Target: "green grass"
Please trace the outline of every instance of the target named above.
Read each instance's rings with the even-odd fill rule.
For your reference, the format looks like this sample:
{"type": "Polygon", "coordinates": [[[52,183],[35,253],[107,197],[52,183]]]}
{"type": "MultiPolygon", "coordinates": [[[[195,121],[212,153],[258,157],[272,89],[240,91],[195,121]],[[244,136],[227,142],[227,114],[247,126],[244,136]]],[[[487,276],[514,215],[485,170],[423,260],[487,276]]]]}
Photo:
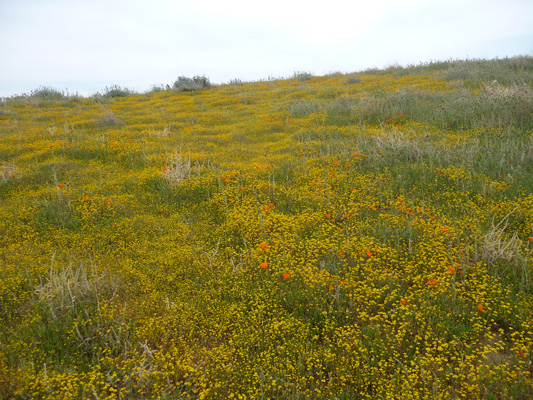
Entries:
{"type": "Polygon", "coordinates": [[[49,87],[1,101],[0,114],[0,398],[256,399],[461,398],[527,398],[532,396],[533,288],[530,278],[533,267],[533,74],[531,56],[498,60],[457,60],[325,76],[297,73],[288,79],[211,85],[206,77],[184,78],[141,94],[114,85],[92,98],[79,98],[49,87]]]}

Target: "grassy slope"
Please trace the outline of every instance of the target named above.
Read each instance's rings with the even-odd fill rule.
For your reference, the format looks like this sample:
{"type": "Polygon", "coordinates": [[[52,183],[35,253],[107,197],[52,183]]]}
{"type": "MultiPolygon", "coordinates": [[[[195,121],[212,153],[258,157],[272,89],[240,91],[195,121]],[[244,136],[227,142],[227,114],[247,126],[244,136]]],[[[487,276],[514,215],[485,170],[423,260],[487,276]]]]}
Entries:
{"type": "Polygon", "coordinates": [[[0,108],[0,250],[0,396],[23,398],[325,398],[522,398],[532,395],[533,270],[533,73],[531,57],[496,61],[450,62],[354,74],[250,83],[182,93],[164,91],[142,95],[81,99],[36,95],[6,100],[0,108]]]}

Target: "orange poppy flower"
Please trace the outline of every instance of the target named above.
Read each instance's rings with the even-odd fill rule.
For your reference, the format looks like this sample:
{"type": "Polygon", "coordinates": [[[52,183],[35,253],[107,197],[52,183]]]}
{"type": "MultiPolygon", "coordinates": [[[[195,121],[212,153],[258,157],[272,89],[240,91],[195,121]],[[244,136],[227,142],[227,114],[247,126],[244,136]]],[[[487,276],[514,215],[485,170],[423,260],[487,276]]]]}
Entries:
{"type": "Polygon", "coordinates": [[[477,309],[481,312],[483,312],[484,309],[483,305],[479,304],[478,306],[477,304],[477,309]]]}
{"type": "Polygon", "coordinates": [[[330,291],[334,289],[332,288],[334,288],[332,284],[330,284],[328,288],[330,291]]]}
{"type": "Polygon", "coordinates": [[[288,273],[283,273],[282,277],[286,280],[288,280],[290,278],[290,274],[288,273]]]}
{"type": "Polygon", "coordinates": [[[407,302],[407,300],[405,299],[401,299],[400,302],[402,306],[405,306],[407,302]]]}
{"type": "Polygon", "coordinates": [[[436,278],[435,278],[432,280],[427,282],[427,286],[428,285],[432,286],[437,284],[437,282],[438,282],[436,278]]]}
{"type": "Polygon", "coordinates": [[[444,232],[448,231],[449,228],[447,227],[443,227],[442,230],[444,232]]]}
{"type": "Polygon", "coordinates": [[[366,254],[368,257],[372,257],[373,253],[371,251],[367,251],[366,254]]]}
{"type": "Polygon", "coordinates": [[[258,246],[262,249],[265,249],[269,244],[267,243],[263,243],[258,246]]]}
{"type": "Polygon", "coordinates": [[[528,238],[530,239],[528,240],[533,241],[533,236],[532,236],[528,238]]]}
{"type": "Polygon", "coordinates": [[[350,214],[349,213],[345,213],[344,216],[345,218],[349,218],[350,214]]]}
{"type": "Polygon", "coordinates": [[[88,201],[90,198],[88,195],[84,197],[83,201],[88,201]]]}
{"type": "Polygon", "coordinates": [[[111,201],[110,197],[109,199],[105,201],[105,204],[109,204],[111,201]]]}
{"type": "Polygon", "coordinates": [[[327,219],[330,219],[331,218],[331,214],[327,214],[325,215],[327,219]]]}
{"type": "Polygon", "coordinates": [[[449,269],[450,273],[453,273],[451,274],[455,273],[455,268],[452,266],[450,266],[449,269]]]}
{"type": "Polygon", "coordinates": [[[264,269],[266,269],[268,267],[268,263],[266,262],[264,262],[260,264],[260,267],[264,269]]]}
{"type": "Polygon", "coordinates": [[[64,187],[66,185],[63,183],[59,183],[58,187],[59,185],[59,189],[60,188],[64,187]]]}

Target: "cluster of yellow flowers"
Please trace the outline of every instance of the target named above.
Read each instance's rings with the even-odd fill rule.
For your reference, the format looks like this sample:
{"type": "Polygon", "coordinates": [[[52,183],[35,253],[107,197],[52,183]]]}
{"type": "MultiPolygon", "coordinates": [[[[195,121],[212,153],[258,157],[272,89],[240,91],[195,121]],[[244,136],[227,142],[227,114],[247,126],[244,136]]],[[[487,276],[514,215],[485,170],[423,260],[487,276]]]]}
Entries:
{"type": "Polygon", "coordinates": [[[0,183],[0,398],[180,398],[187,399],[334,398],[524,398],[533,395],[531,369],[533,345],[533,196],[528,164],[527,132],[515,136],[494,128],[441,129],[427,121],[417,121],[405,111],[368,116],[376,94],[423,93],[427,96],[453,92],[458,84],[442,79],[438,71],[423,76],[361,75],[358,83],[346,83],[346,77],[338,74],[301,81],[291,79],[176,93],[168,91],[110,99],[21,100],[6,102],[0,115],[0,153],[4,162],[0,183]],[[485,145],[502,153],[493,157],[483,153],[485,145]]]}

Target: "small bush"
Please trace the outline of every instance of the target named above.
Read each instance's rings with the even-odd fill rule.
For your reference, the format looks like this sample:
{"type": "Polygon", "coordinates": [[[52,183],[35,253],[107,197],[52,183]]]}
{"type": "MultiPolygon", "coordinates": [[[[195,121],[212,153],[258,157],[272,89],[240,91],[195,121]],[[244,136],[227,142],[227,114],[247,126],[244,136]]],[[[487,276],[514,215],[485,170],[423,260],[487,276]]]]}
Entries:
{"type": "Polygon", "coordinates": [[[150,89],[146,92],[149,93],[156,93],[166,91],[172,90],[171,89],[170,85],[166,84],[168,85],[159,84],[161,85],[152,85],[150,89]]]}
{"type": "Polygon", "coordinates": [[[192,91],[210,88],[211,86],[210,82],[208,78],[204,76],[194,76],[193,78],[189,78],[184,76],[180,76],[173,84],[173,89],[179,92],[184,91],[192,91]]]}
{"type": "Polygon", "coordinates": [[[356,84],[361,82],[362,80],[360,76],[356,74],[349,74],[351,75],[347,75],[346,79],[346,83],[349,84],[356,84]]]}
{"type": "Polygon", "coordinates": [[[63,92],[54,88],[45,86],[41,86],[30,93],[30,97],[42,100],[62,100],[68,96],[63,92]]]}
{"type": "Polygon", "coordinates": [[[101,117],[98,121],[98,124],[101,125],[116,125],[118,122],[113,113],[114,112],[109,111],[101,117]]]}
{"type": "Polygon", "coordinates": [[[310,73],[306,72],[295,72],[293,78],[298,80],[299,81],[306,81],[311,79],[315,76],[310,73]]]}
{"type": "Polygon", "coordinates": [[[113,85],[109,87],[106,87],[104,93],[104,97],[112,98],[117,97],[125,97],[130,95],[135,94],[135,92],[129,89],[120,87],[119,85],[113,85]]]}

